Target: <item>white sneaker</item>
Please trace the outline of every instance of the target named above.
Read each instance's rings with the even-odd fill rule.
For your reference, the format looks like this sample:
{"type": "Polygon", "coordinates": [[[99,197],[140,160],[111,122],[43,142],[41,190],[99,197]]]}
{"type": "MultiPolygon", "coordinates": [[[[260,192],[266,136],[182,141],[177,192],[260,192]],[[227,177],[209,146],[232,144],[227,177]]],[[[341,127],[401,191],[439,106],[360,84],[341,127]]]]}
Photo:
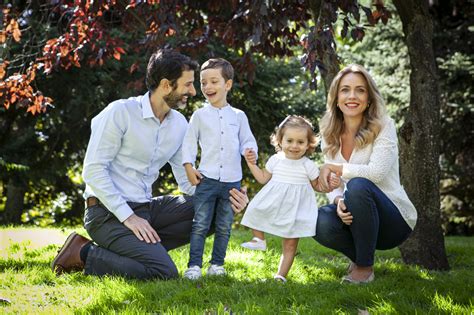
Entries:
{"type": "Polygon", "coordinates": [[[192,280],[196,280],[200,278],[201,278],[202,274],[201,269],[199,266],[195,265],[188,268],[184,273],[184,278],[186,278],[192,280]]]}
{"type": "Polygon", "coordinates": [[[207,276],[219,276],[227,274],[223,266],[219,266],[219,265],[212,264],[207,270],[207,276]]]}
{"type": "Polygon", "coordinates": [[[257,237],[253,237],[252,240],[253,241],[246,242],[241,244],[242,247],[252,250],[258,250],[265,251],[266,249],[266,240],[262,240],[257,237]]]}

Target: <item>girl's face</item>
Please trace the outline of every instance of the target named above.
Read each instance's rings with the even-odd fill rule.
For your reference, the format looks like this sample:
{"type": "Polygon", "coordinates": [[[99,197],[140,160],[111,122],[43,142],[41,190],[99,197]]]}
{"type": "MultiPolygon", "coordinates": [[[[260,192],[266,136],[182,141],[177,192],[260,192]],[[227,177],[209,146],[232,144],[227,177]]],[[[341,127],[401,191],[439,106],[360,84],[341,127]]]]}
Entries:
{"type": "Polygon", "coordinates": [[[281,148],[285,155],[288,159],[296,160],[302,158],[305,154],[309,147],[308,136],[308,131],[304,128],[287,127],[289,128],[285,128],[281,143],[281,148]]]}
{"type": "Polygon", "coordinates": [[[361,118],[368,105],[368,101],[369,97],[367,84],[363,75],[356,73],[348,73],[340,81],[337,93],[337,103],[345,118],[361,118]]]}

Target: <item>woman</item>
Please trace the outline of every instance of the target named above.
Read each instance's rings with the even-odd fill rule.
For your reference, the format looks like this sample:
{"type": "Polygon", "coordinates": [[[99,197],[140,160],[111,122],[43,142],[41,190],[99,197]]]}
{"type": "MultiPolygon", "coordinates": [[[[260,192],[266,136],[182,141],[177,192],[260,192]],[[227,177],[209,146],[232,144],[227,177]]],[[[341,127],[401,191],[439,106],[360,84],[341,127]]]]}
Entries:
{"type": "Polygon", "coordinates": [[[320,180],[323,187],[329,191],[328,175],[332,172],[341,175],[342,185],[328,194],[331,204],[320,207],[315,239],[324,246],[337,250],[352,259],[347,274],[342,280],[353,283],[367,283],[374,280],[373,268],[375,249],[392,249],[407,239],[415,225],[417,217],[416,210],[400,183],[397,138],[394,122],[386,113],[384,102],[374,81],[367,71],[361,65],[349,65],[338,73],[330,86],[327,104],[327,110],[320,123],[320,130],[325,163],[321,168],[320,180]]]}

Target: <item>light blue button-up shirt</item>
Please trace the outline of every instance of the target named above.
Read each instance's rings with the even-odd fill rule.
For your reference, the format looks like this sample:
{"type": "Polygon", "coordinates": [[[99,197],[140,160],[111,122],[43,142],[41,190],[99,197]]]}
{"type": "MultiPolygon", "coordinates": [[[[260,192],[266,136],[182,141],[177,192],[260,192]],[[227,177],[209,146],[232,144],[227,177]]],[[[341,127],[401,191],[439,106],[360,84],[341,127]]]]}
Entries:
{"type": "Polygon", "coordinates": [[[170,110],[162,123],[154,116],[150,102],[149,93],[145,95],[116,101],[110,104],[92,120],[91,127],[92,131],[84,162],[83,177],[86,184],[85,198],[95,196],[122,222],[134,213],[126,202],[149,202],[152,197],[152,185],[158,177],[160,169],[167,163],[171,165],[174,176],[181,190],[186,193],[193,194],[194,188],[187,179],[181,158],[181,147],[188,124],[184,116],[175,110],[170,110]]]}
{"type": "Polygon", "coordinates": [[[242,180],[241,156],[244,154],[246,148],[251,148],[257,153],[258,151],[256,141],[251,131],[247,117],[244,112],[228,105],[222,108],[217,108],[207,103],[203,107],[194,112],[190,120],[188,128],[183,144],[183,164],[190,163],[194,165],[198,149],[197,142],[201,148],[201,157],[198,170],[205,176],[223,182],[234,182],[242,180]]]}

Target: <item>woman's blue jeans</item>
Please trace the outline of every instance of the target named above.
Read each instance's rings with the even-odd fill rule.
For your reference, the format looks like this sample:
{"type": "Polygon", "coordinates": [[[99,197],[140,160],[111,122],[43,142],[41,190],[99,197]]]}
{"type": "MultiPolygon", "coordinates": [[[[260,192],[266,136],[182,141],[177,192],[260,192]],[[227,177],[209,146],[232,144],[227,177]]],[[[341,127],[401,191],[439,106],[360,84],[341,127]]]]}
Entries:
{"type": "Polygon", "coordinates": [[[363,178],[353,178],[347,183],[344,195],[344,200],[348,210],[353,215],[353,221],[351,225],[344,224],[336,213],[337,206],[332,204],[321,207],[319,211],[316,233],[314,239],[324,246],[331,248],[344,254],[359,266],[373,266],[375,249],[390,249],[399,245],[408,238],[412,230],[405,221],[397,208],[389,198],[370,180],[363,178]]]}
{"type": "Polygon", "coordinates": [[[229,191],[233,188],[240,189],[240,182],[235,182],[227,183],[212,179],[203,177],[200,183],[197,187],[193,198],[195,211],[190,242],[190,258],[188,266],[197,266],[202,267],[202,259],[205,241],[207,235],[215,215],[215,230],[211,264],[219,265],[223,265],[230,236],[234,215],[229,198],[229,191]]]}

